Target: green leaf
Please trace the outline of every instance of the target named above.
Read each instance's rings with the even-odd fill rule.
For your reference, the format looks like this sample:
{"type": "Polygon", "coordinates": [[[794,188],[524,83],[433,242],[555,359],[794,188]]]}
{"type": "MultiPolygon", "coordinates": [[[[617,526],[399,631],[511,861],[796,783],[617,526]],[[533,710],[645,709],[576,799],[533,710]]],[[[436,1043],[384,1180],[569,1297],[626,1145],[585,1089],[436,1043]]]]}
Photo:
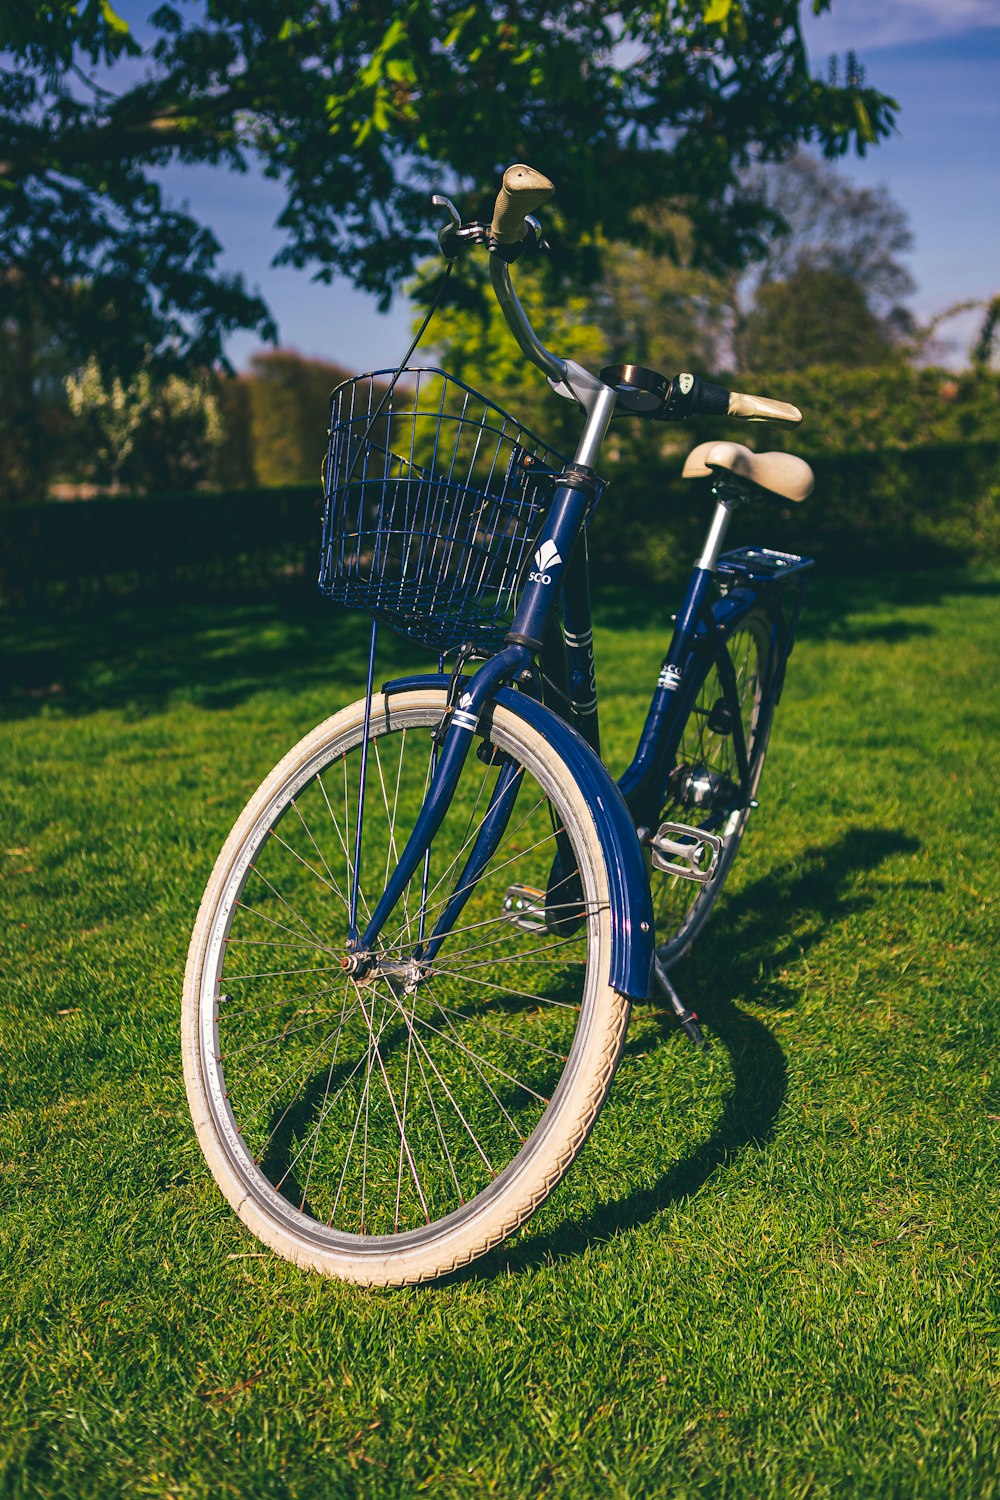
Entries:
{"type": "Polygon", "coordinates": [[[17,190],[0,185],[0,263],[31,264],[30,292],[84,349],[97,348],[111,363],[131,357],[137,327],[154,347],[173,337],[172,324],[190,316],[204,358],[213,358],[230,319],[262,319],[258,305],[214,268],[214,240],[191,219],[181,233],[152,173],[172,150],[218,170],[254,166],[285,189],[283,262],[332,277],[341,274],[384,298],[402,282],[428,229],[426,205],[410,179],[414,150],[447,177],[483,186],[508,154],[533,153],[545,135],[548,167],[563,185],[560,275],[593,279],[597,259],[586,232],[597,221],[628,240],[630,218],[653,198],[676,198],[697,178],[696,231],[705,263],[738,264],[761,245],[754,223],[730,192],[748,156],[781,159],[803,140],[834,154],[881,139],[892,131],[892,102],[873,88],[845,88],[812,79],[804,49],[789,46],[789,30],[812,0],[647,0],[609,7],[601,0],[557,0],[547,6],[474,0],[392,0],[387,4],[208,0],[181,19],[180,0],[150,8],[147,76],[137,80],[120,61],[142,51],[127,21],[140,10],[122,0],[0,0],[0,38],[12,15],[21,30],[8,51],[27,77],[9,82],[0,172],[17,190]],[[61,81],[79,51],[107,68],[116,106],[81,93],[68,111],[61,81]],[[111,335],[91,285],[103,286],[105,264],[115,272],[114,295],[132,298],[111,335]],[[149,118],[150,99],[192,101],[166,132],[131,127],[149,118]],[[205,314],[188,262],[193,257],[214,300],[205,314]],[[261,48],[253,42],[265,11],[272,45],[261,48]],[[356,147],[375,171],[357,172],[356,147]],[[24,201],[16,216],[7,205],[16,193],[24,201]]]}
{"type": "Polygon", "coordinates": [[[406,40],[406,23],[401,19],[397,18],[389,27],[378,50],[383,54],[387,54],[391,51],[402,41],[406,40]]]}
{"type": "Polygon", "coordinates": [[[386,75],[392,82],[413,85],[416,81],[416,70],[412,62],[406,58],[392,58],[386,66],[386,75]]]}
{"type": "Polygon", "coordinates": [[[472,5],[464,11],[460,12],[456,18],[451,30],[446,37],[443,45],[445,50],[450,50],[457,44],[463,31],[476,12],[476,6],[472,5]]]}
{"type": "Polygon", "coordinates": [[[859,137],[866,142],[874,142],[876,137],[868,111],[864,103],[859,97],[854,100],[854,109],[859,137]]]}
{"type": "Polygon", "coordinates": [[[100,0],[101,13],[105,23],[110,30],[119,35],[128,35],[130,30],[128,23],[117,14],[108,0],[100,0]]]}
{"type": "Polygon", "coordinates": [[[404,22],[397,19],[390,26],[374,51],[369,61],[359,73],[359,81],[365,86],[369,87],[378,82],[387,72],[387,59],[389,54],[402,41],[406,40],[406,27],[404,22]]]}

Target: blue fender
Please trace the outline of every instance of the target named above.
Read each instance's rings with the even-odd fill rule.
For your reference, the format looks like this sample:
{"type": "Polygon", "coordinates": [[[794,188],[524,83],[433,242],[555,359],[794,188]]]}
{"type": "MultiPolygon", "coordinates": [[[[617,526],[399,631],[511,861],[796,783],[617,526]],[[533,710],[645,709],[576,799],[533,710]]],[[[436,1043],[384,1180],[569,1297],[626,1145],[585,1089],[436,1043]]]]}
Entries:
{"type": "Polygon", "coordinates": [[[632,818],[618,788],[603,763],[577,731],[537,701],[510,688],[500,688],[494,699],[542,735],[562,758],[596,814],[595,821],[605,858],[611,897],[611,952],[610,985],[617,991],[639,1001],[648,999],[655,938],[649,880],[632,818]]]}

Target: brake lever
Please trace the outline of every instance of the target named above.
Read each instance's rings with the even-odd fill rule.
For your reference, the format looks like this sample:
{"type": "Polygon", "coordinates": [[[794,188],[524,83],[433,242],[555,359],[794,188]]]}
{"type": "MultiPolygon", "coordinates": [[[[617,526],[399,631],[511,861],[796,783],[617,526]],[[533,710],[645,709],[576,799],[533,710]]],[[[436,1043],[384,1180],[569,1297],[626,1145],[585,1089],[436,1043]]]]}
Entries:
{"type": "Polygon", "coordinates": [[[532,215],[525,215],[528,232],[524,239],[509,246],[500,247],[492,241],[490,226],[478,221],[463,222],[454,203],[444,195],[434,194],[431,201],[434,206],[447,209],[450,221],[438,231],[438,243],[442,254],[450,261],[456,259],[468,245],[486,245],[508,263],[516,259],[527,250],[549,250],[549,245],[542,237],[541,223],[532,215]]]}
{"type": "Polygon", "coordinates": [[[438,233],[438,242],[440,250],[448,261],[456,260],[466,245],[488,243],[489,234],[488,227],[477,222],[463,223],[456,207],[450,199],[443,195],[434,194],[431,201],[434,206],[447,208],[450,222],[442,227],[438,233]]]}
{"type": "Polygon", "coordinates": [[[536,216],[529,214],[525,216],[525,222],[533,233],[534,239],[529,248],[544,252],[551,249],[549,242],[543,237],[542,226],[539,220],[536,216]]]}
{"type": "Polygon", "coordinates": [[[434,194],[431,201],[433,206],[446,208],[449,214],[450,222],[442,227],[438,232],[438,239],[439,247],[447,259],[453,259],[458,252],[449,253],[449,245],[455,235],[461,228],[461,218],[455,205],[448,197],[438,194],[434,194]]]}
{"type": "MultiPolygon", "coordinates": [[[[447,208],[451,221],[451,228],[455,229],[461,227],[461,218],[455,205],[448,197],[440,194],[434,194],[431,201],[433,206],[447,208]]],[[[441,233],[445,233],[449,226],[445,226],[441,233]]]]}

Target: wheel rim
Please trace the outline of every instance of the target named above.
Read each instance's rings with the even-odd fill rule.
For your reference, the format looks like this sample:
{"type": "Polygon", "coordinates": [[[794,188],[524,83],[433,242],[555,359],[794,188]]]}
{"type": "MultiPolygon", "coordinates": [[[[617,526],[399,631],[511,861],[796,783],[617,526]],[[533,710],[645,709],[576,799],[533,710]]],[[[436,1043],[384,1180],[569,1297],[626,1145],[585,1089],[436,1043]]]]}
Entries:
{"type": "MultiPolygon", "coordinates": [[[[747,809],[739,804],[739,777],[733,735],[713,719],[713,711],[724,697],[717,667],[713,664],[704,678],[682,732],[660,821],[678,823],[712,832],[723,840],[723,851],[714,877],[703,885],[683,877],[652,870],[651,883],[658,947],[662,955],[693,935],[694,928],[716,899],[747,820],[747,809]]],[[[736,680],[736,693],[754,782],[754,763],[759,753],[759,719],[763,685],[769,653],[769,633],[763,620],[751,619],[740,625],[726,641],[736,680]]]]}
{"type": "MultiPolygon", "coordinates": [[[[500,770],[473,752],[431,857],[421,922],[422,870],[385,928],[379,971],[361,981],[343,973],[361,734],[352,730],[304,769],[263,809],[231,870],[211,925],[200,1000],[200,1041],[207,1100],[228,1159],[254,1201],[292,1232],[315,1244],[373,1251],[417,1245],[501,1192],[548,1127],[575,1069],[587,1015],[599,987],[595,954],[602,899],[584,846],[546,771],[497,728],[492,741],[521,765],[522,785],[505,837],[428,972],[415,961],[464,865],[500,770]],[[582,923],[573,934],[526,933],[502,915],[504,893],[511,884],[546,888],[556,844],[555,828],[565,829],[580,859],[584,899],[582,923]]],[[[430,736],[441,710],[379,724],[370,745],[358,920],[375,905],[424,793],[432,762],[430,736]]]]}

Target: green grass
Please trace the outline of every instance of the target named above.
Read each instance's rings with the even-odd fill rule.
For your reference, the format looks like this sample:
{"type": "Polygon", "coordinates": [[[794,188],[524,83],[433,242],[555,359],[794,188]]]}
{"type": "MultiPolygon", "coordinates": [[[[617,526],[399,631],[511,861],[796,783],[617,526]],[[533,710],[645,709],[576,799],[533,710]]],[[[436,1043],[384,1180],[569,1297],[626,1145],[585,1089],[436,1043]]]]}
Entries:
{"type": "MultiPolygon", "coordinates": [[[[724,901],[678,981],[713,1041],[699,1056],[656,1004],[637,1008],[609,1105],[571,1176],[515,1238],[460,1277],[420,1290],[375,1293],[322,1281],[260,1252],[213,1186],[188,1125],[176,1016],[188,931],[218,847],[247,794],[294,739],[361,689],[365,625],[308,600],[131,606],[3,621],[3,1017],[0,1032],[0,1494],[14,1496],[826,1496],[1000,1496],[999,1094],[995,956],[998,576],[930,573],[815,588],[790,667],[754,822],[724,901]]],[[[602,597],[599,659],[608,760],[620,768],[643,713],[669,606],[621,591],[602,597]]]]}

